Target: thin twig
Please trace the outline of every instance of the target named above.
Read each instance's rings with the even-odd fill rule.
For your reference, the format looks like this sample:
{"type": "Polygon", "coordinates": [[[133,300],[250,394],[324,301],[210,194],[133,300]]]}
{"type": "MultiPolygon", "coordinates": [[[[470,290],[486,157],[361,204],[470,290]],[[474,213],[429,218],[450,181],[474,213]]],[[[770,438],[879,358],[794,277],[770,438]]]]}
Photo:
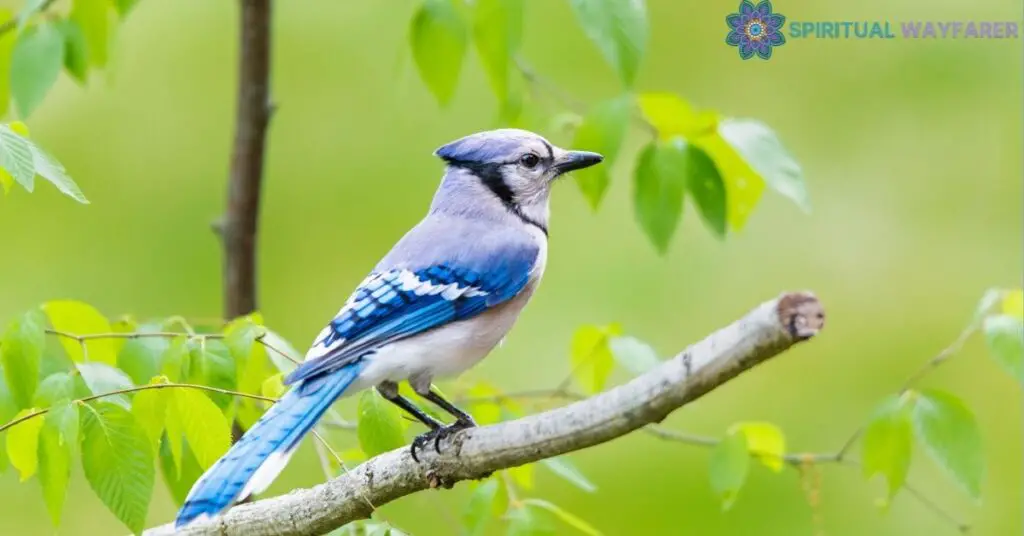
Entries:
{"type": "Polygon", "coordinates": [[[973,322],[965,328],[952,343],[927,362],[916,372],[909,377],[905,382],[900,391],[903,392],[907,391],[923,377],[947,361],[959,352],[970,337],[979,327],[978,322],[973,322]]]}
{"type": "Polygon", "coordinates": [[[331,470],[330,463],[328,459],[325,447],[326,445],[326,440],[314,429],[312,432],[317,441],[314,442],[315,449],[317,453],[322,469],[327,479],[333,478],[333,471],[331,470]]]}
{"type": "MultiPolygon", "coordinates": [[[[312,431],[313,436],[318,440],[320,446],[327,450],[334,458],[344,473],[348,474],[348,468],[339,454],[335,451],[321,434],[314,428],[312,431]]],[[[364,493],[362,497],[366,503],[375,514],[377,512],[377,508],[364,493]]],[[[327,467],[327,479],[333,478],[334,475],[330,474],[329,467],[327,467]]]]}
{"type": "Polygon", "coordinates": [[[546,92],[560,102],[566,107],[575,112],[583,115],[589,107],[585,102],[579,99],[539,73],[521,57],[515,57],[515,64],[518,69],[525,80],[532,85],[546,92]]]}
{"type": "MultiPolygon", "coordinates": [[[[86,334],[78,334],[47,328],[45,332],[51,335],[75,340],[81,343],[88,340],[111,339],[169,338],[186,337],[203,340],[208,339],[223,339],[227,336],[222,333],[199,334],[184,332],[110,332],[86,334]]],[[[255,340],[268,349],[278,354],[294,364],[301,363],[284,351],[265,341],[265,337],[260,337],[255,340]]]]}
{"type": "MultiPolygon", "coordinates": [[[[958,336],[951,344],[943,349],[928,361],[905,381],[899,391],[901,394],[906,392],[925,376],[958,353],[969,338],[978,328],[978,321],[972,321],[958,336]]],[[[866,426],[861,424],[848,438],[837,452],[838,459],[844,459],[852,448],[864,433],[866,426]]]]}
{"type": "Polygon", "coordinates": [[[944,519],[949,523],[954,525],[962,534],[968,534],[971,530],[971,524],[962,521],[951,514],[931,499],[916,487],[912,485],[908,482],[904,482],[903,488],[921,504],[934,513],[944,519]]]}
{"type": "Polygon", "coordinates": [[[256,340],[266,348],[273,351],[286,359],[296,365],[300,364],[300,361],[294,358],[285,352],[277,348],[269,343],[265,341],[265,337],[261,337],[256,340]]]}
{"type": "Polygon", "coordinates": [[[83,334],[77,334],[48,328],[44,331],[48,334],[81,342],[89,340],[108,339],[129,339],[152,338],[199,337],[206,338],[223,338],[224,334],[205,334],[197,335],[184,332],[114,332],[83,334]]]}
{"type": "MultiPolygon", "coordinates": [[[[962,521],[958,518],[951,514],[931,499],[917,486],[908,478],[904,481],[903,488],[921,504],[941,517],[954,526],[962,533],[968,533],[971,528],[970,524],[962,521]]],[[[838,461],[839,464],[858,469],[863,466],[857,461],[849,459],[843,459],[838,461]]]]}
{"type": "MultiPolygon", "coordinates": [[[[153,389],[176,388],[186,388],[212,392],[270,402],[277,402],[275,398],[268,397],[197,384],[169,383],[160,383],[131,387],[93,395],[74,400],[75,403],[85,403],[91,401],[121,394],[126,394],[153,389]]],[[[22,416],[0,426],[0,432],[27,420],[49,413],[50,408],[44,408],[22,416]]]]}
{"type": "MultiPolygon", "coordinates": [[[[526,82],[532,86],[547,93],[573,112],[581,115],[585,114],[589,108],[587,104],[563,89],[555,83],[539,73],[522,57],[517,56],[514,63],[526,82]]],[[[630,114],[630,118],[639,126],[656,137],[658,132],[656,127],[640,114],[634,112],[630,114]]]]}

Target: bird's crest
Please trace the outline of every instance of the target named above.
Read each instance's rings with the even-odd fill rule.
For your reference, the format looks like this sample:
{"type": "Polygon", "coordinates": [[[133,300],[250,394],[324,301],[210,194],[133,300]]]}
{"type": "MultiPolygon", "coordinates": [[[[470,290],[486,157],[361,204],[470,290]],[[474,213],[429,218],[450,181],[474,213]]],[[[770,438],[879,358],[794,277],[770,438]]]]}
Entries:
{"type": "Polygon", "coordinates": [[[434,154],[449,163],[485,163],[506,161],[514,156],[526,144],[531,142],[545,146],[550,149],[550,143],[541,136],[529,131],[517,129],[499,129],[475,133],[453,141],[437,149],[434,154]]]}

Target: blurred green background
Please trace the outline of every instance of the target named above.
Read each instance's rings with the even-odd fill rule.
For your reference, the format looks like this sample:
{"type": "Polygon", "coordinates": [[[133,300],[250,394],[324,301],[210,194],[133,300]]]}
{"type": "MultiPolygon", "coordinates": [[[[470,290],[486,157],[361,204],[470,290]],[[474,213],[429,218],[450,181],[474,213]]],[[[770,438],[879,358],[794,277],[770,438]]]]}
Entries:
{"type": "MultiPolygon", "coordinates": [[[[634,130],[615,169],[611,194],[595,215],[571,182],[556,188],[547,279],[504,347],[464,378],[489,380],[509,389],[553,385],[567,374],[569,338],[578,324],[618,321],[667,356],[783,290],[812,288],[828,307],[828,325],[821,337],[782,356],[668,418],[667,426],[716,436],[737,420],[769,420],[783,427],[792,450],[832,451],[866,418],[872,406],[957,335],[987,286],[1019,286],[1022,272],[1022,50],[1021,40],[791,40],[768,61],[743,61],[723,41],[733,1],[649,0],[652,38],[637,87],[677,92],[701,106],[770,123],[804,167],[815,210],[809,216],[769,191],[744,231],[719,243],[690,208],[666,258],[658,257],[634,221],[630,191],[631,163],[646,135],[634,130]]],[[[47,185],[1,199],[0,319],[50,299],[84,299],[110,315],[213,317],[221,314],[220,249],[209,227],[223,206],[234,105],[237,3],[226,0],[142,0],[119,31],[113,69],[82,90],[63,77],[29,123],[34,138],[63,161],[93,204],[80,206],[47,185]]],[[[475,57],[468,57],[453,106],[440,110],[414,72],[406,37],[413,1],[290,0],[276,3],[273,89],[279,107],[270,129],[259,258],[261,308],[268,323],[303,350],[374,263],[424,213],[443,169],[431,150],[466,133],[495,126],[496,107],[475,57]]],[[[819,507],[810,508],[794,471],[775,474],[758,465],[731,512],[723,513],[707,482],[708,451],[636,434],[571,456],[600,489],[590,495],[539,469],[536,492],[611,534],[775,535],[954,534],[956,529],[903,492],[884,516],[872,503],[882,487],[866,483],[854,468],[822,467],[819,507]]],[[[988,467],[981,505],[971,502],[916,448],[911,480],[951,514],[975,523],[978,535],[1020,534],[1023,498],[1021,388],[991,360],[978,336],[956,358],[924,381],[963,396],[981,423],[988,467]]],[[[577,25],[566,1],[529,0],[523,54],[562,87],[590,103],[621,91],[615,76],[577,25]]],[[[968,3],[897,0],[836,4],[791,0],[774,4],[790,20],[1021,20],[1017,0],[984,0],[968,3]]],[[[455,533],[468,488],[462,484],[452,491],[422,493],[383,507],[382,516],[415,535],[455,533]]],[[[52,534],[37,482],[20,483],[12,470],[0,477],[0,534],[52,534]]],[[[60,535],[119,534],[127,532],[100,504],[76,469],[60,535]]],[[[313,450],[307,444],[271,490],[277,493],[323,480],[313,450]]],[[[160,482],[151,505],[150,524],[170,521],[175,507],[160,482]]]]}

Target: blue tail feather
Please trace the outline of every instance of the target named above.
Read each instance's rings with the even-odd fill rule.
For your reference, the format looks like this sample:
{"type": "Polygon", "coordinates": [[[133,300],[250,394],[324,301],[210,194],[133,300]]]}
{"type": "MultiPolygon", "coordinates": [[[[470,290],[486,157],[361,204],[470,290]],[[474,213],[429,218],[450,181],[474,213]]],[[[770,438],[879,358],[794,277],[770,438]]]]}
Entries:
{"type": "Polygon", "coordinates": [[[179,528],[201,517],[214,517],[245,496],[262,491],[285,465],[293,450],[297,447],[304,435],[312,429],[321,416],[357,377],[363,365],[357,362],[330,373],[305,379],[288,392],[263,415],[256,424],[239,439],[194,485],[177,516],[175,526],[179,528]]]}

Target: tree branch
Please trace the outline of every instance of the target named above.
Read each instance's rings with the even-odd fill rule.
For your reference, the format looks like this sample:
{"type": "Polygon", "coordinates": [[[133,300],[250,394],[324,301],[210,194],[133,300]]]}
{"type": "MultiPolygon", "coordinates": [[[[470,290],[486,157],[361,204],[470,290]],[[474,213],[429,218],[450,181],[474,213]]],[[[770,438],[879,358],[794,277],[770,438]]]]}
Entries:
{"type": "Polygon", "coordinates": [[[257,304],[256,281],[256,248],[261,187],[264,159],[266,130],[273,108],[270,101],[271,11],[271,0],[240,0],[240,50],[236,124],[225,215],[218,229],[222,239],[224,251],[224,318],[231,319],[255,311],[257,304]]]}
{"type": "MultiPolygon", "coordinates": [[[[214,520],[185,527],[179,534],[200,535],[305,535],[325,533],[349,522],[367,517],[373,512],[367,502],[378,506],[427,488],[449,487],[462,480],[479,479],[495,471],[530,463],[603,443],[664,419],[667,415],[799,342],[813,336],[824,326],[823,306],[809,293],[790,293],[760,305],[741,319],[698,342],[655,369],[613,389],[563,407],[500,424],[463,431],[441,442],[441,455],[429,450],[422,453],[420,464],[412,460],[407,446],[375,457],[346,474],[311,489],[297,490],[287,495],[239,505],[214,520]]],[[[175,533],[171,524],[146,531],[151,536],[175,533]]]]}

